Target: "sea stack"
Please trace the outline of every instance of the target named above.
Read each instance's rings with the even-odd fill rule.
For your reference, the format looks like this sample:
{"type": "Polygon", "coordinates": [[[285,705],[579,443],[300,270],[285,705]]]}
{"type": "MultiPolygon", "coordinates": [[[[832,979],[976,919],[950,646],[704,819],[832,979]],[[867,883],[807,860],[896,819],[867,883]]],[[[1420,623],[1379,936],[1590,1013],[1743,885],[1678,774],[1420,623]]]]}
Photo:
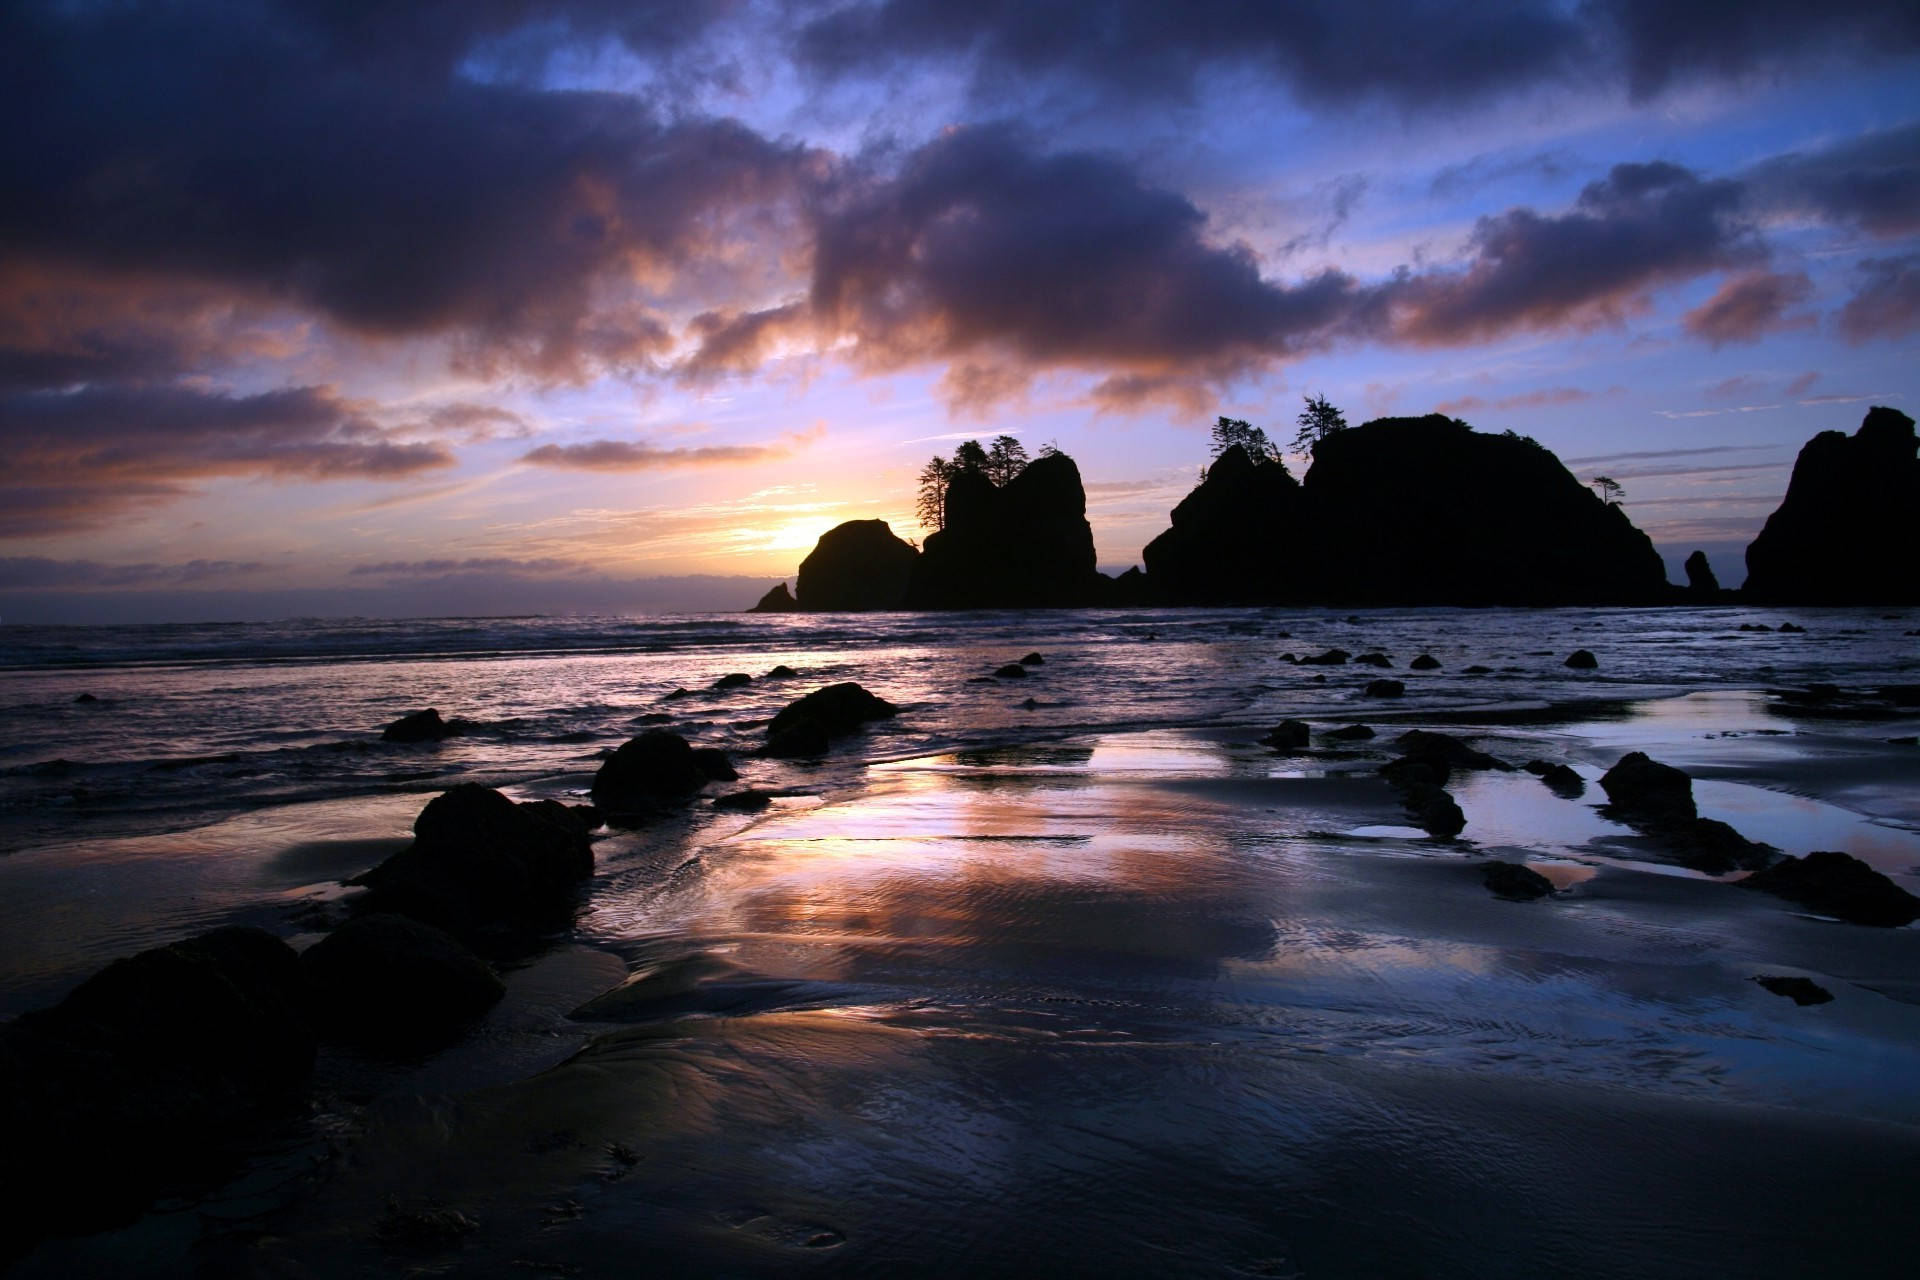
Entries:
{"type": "Polygon", "coordinates": [[[908,606],[929,609],[1070,607],[1094,602],[1107,584],[1097,572],[1091,528],[1085,517],[1085,493],[1077,466],[1066,454],[1054,453],[1033,460],[1004,485],[997,485],[977,470],[963,470],[952,478],[945,493],[945,527],[927,537],[923,553],[913,567],[908,606]]]}
{"type": "Polygon", "coordinates": [[[1893,408],[1874,406],[1851,438],[1840,431],[1821,432],[1805,445],[1798,456],[1785,498],[1746,552],[1748,575],[1742,592],[1751,600],[1763,603],[1829,605],[1920,603],[1920,470],[1913,419],[1893,408]]]}
{"type": "Polygon", "coordinates": [[[1303,569],[1297,560],[1282,551],[1299,537],[1302,512],[1300,486],[1280,460],[1253,458],[1238,443],[1224,450],[1207,470],[1204,479],[1171,513],[1171,526],[1142,551],[1149,580],[1163,588],[1162,597],[1169,603],[1222,605],[1286,600],[1299,595],[1303,569]]]}
{"type": "Polygon", "coordinates": [[[825,533],[801,565],[796,579],[798,608],[810,611],[868,611],[900,609],[906,606],[909,584],[919,554],[910,543],[896,537],[883,519],[848,521],[825,533]]]}

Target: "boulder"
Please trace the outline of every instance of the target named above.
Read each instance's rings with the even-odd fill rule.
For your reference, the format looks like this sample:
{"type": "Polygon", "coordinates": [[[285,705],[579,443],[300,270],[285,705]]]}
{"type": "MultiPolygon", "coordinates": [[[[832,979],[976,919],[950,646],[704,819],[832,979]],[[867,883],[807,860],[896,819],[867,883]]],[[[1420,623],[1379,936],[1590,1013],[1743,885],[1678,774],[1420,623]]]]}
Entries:
{"type": "Polygon", "coordinates": [[[435,708],[428,708],[404,716],[384,726],[380,735],[383,741],[405,743],[437,741],[456,735],[460,732],[459,724],[446,722],[435,708]]]}
{"type": "Polygon", "coordinates": [[[1772,846],[1747,839],[1726,823],[1711,819],[1696,817],[1664,824],[1656,823],[1646,826],[1646,830],[1667,840],[1681,860],[1688,865],[1713,874],[1764,867],[1780,853],[1772,846]]]}
{"type": "Polygon", "coordinates": [[[462,783],[430,801],[415,820],[413,843],[349,883],[366,885],[372,908],[408,915],[468,937],[496,932],[546,928],[565,918],[572,906],[577,885],[592,873],[594,857],[587,833],[593,818],[552,801],[517,804],[493,789],[462,783]]]}
{"type": "Polygon", "coordinates": [[[748,789],[721,795],[713,800],[714,809],[726,811],[755,812],[768,808],[771,803],[770,793],[754,789],[748,789]]]}
{"type": "Polygon", "coordinates": [[[1697,815],[1689,775],[1676,768],[1653,760],[1641,752],[1632,752],[1621,758],[1600,780],[1612,807],[1625,817],[1668,820],[1679,818],[1690,819],[1697,815]]]}
{"type": "Polygon", "coordinates": [[[90,704],[97,703],[99,700],[96,695],[89,692],[83,692],[74,699],[75,704],[90,704]]]}
{"type": "Polygon", "coordinates": [[[1024,666],[1043,665],[1045,662],[1045,658],[1037,652],[1030,652],[1018,660],[1020,664],[1024,666]]]}
{"type": "Polygon", "coordinates": [[[1464,815],[1453,798],[1440,786],[1414,783],[1404,788],[1403,802],[1407,812],[1417,824],[1430,835],[1443,839],[1450,839],[1458,835],[1465,827],[1464,815]]]}
{"type": "Polygon", "coordinates": [[[943,527],[927,537],[922,554],[912,567],[909,606],[928,609],[1071,607],[1097,604],[1114,588],[1096,570],[1092,531],[1085,517],[1085,493],[1076,463],[1064,453],[1054,453],[1035,459],[1000,487],[978,471],[962,471],[950,480],[945,494],[943,527]]]}
{"type": "Polygon", "coordinates": [[[1441,665],[1438,660],[1428,654],[1422,653],[1410,662],[1409,667],[1413,670],[1431,670],[1438,669],[1441,665]]]}
{"type": "Polygon", "coordinates": [[[718,678],[711,684],[710,688],[715,691],[724,691],[747,686],[752,683],[752,677],[746,673],[728,673],[718,678]]]}
{"type": "Polygon", "coordinates": [[[1395,742],[1409,758],[1423,759],[1439,758],[1451,767],[1465,769],[1512,771],[1512,766],[1494,756],[1471,747],[1454,735],[1415,729],[1402,734],[1395,742]]]}
{"type": "Polygon", "coordinates": [[[797,611],[801,606],[789,591],[787,583],[783,581],[767,591],[749,611],[759,613],[797,611]]]}
{"type": "Polygon", "coordinates": [[[1577,649],[1566,657],[1564,664],[1567,668],[1578,670],[1589,670],[1596,669],[1598,665],[1597,659],[1593,653],[1586,649],[1577,649]]]}
{"type": "Polygon", "coordinates": [[[1016,663],[1010,663],[997,668],[993,674],[999,678],[1025,678],[1028,673],[1023,665],[1016,663]]]}
{"type": "Polygon", "coordinates": [[[1529,772],[1540,778],[1555,793],[1565,798],[1577,798],[1585,794],[1585,782],[1581,775],[1570,767],[1561,763],[1534,760],[1529,762],[1523,767],[1529,772]]]}
{"type": "Polygon", "coordinates": [[[768,725],[766,754],[786,758],[824,755],[832,738],[852,733],[868,722],[897,715],[898,708],[852,681],[816,689],[782,709],[768,725]]]}
{"type": "Polygon", "coordinates": [[[396,914],[376,913],[356,917],[304,952],[300,965],[313,993],[321,1025],[328,1033],[346,1041],[388,1051],[409,1052],[433,1047],[450,1039],[501,999],[506,989],[485,961],[452,936],[425,923],[396,914]]]}
{"type": "Polygon", "coordinates": [[[1822,432],[1801,448],[1783,501],[1746,552],[1747,578],[1742,591],[1747,599],[1768,603],[1828,605],[1920,603],[1920,505],[1920,469],[1913,418],[1890,407],[1871,407],[1853,437],[1838,431],[1822,432]]]}
{"type": "Polygon", "coordinates": [[[1337,648],[1331,648],[1317,655],[1299,658],[1298,662],[1302,665],[1342,665],[1346,663],[1350,656],[1348,652],[1337,648]]]}
{"type": "Polygon", "coordinates": [[[1752,980],[1774,994],[1792,999],[1797,1006],[1805,1007],[1829,1002],[1834,998],[1830,992],[1804,976],[1790,975],[1756,975],[1752,980]]]}
{"type": "Polygon", "coordinates": [[[1421,786],[1444,786],[1451,776],[1450,766],[1442,757],[1405,755],[1390,761],[1380,767],[1379,772],[1393,785],[1404,787],[1421,786]]]}
{"type": "Polygon", "coordinates": [[[1863,862],[1842,852],[1823,851],[1810,853],[1802,858],[1786,857],[1739,882],[1742,887],[1764,891],[1799,903],[1816,912],[1867,925],[1901,927],[1920,917],[1920,900],[1863,862]]]}
{"type": "Polygon", "coordinates": [[[907,606],[909,586],[920,554],[908,543],[893,535],[884,519],[848,521],[825,533],[798,569],[796,597],[799,608],[810,611],[867,611],[900,609],[907,606]]]}
{"type": "Polygon", "coordinates": [[[796,670],[785,664],[779,664],[767,672],[763,679],[768,680],[796,678],[799,674],[796,670]]]}
{"type": "Polygon", "coordinates": [[[1389,698],[1402,696],[1406,690],[1402,681],[1387,679],[1380,679],[1369,682],[1364,691],[1366,697],[1373,698],[1389,698]]]}
{"type": "Polygon", "coordinates": [[[1310,734],[1309,726],[1303,722],[1291,719],[1282,722],[1261,740],[1262,744],[1279,751],[1296,751],[1308,747],[1310,734]]]}
{"type": "Polygon", "coordinates": [[[1366,740],[1375,737],[1374,731],[1368,726],[1361,724],[1351,724],[1340,728],[1325,731],[1323,736],[1329,739],[1346,741],[1351,740],[1366,740]]]}
{"type": "Polygon", "coordinates": [[[1685,560],[1684,569],[1687,579],[1686,593],[1689,598],[1698,601],[1709,601],[1717,599],[1722,591],[1704,551],[1694,550],[1685,560]]]}
{"type": "Polygon", "coordinates": [[[1357,665],[1367,665],[1382,668],[1390,668],[1394,665],[1387,655],[1377,652],[1368,652],[1356,656],[1351,660],[1357,665]]]}
{"type": "Polygon", "coordinates": [[[645,813],[684,798],[699,790],[711,776],[689,743],[677,733],[658,729],[646,731],[622,745],[598,770],[590,791],[596,806],[606,812],[631,814],[645,813]]]}
{"type": "Polygon", "coordinates": [[[740,777],[726,753],[718,748],[707,747],[694,749],[693,756],[695,765],[706,780],[719,781],[736,781],[740,777]]]}
{"type": "Polygon", "coordinates": [[[1516,901],[1533,900],[1550,895],[1555,892],[1552,882],[1541,874],[1522,864],[1496,860],[1485,864],[1483,877],[1486,887],[1498,897],[1516,901]]]}
{"type": "Polygon", "coordinates": [[[1478,664],[1474,664],[1463,669],[1463,674],[1477,675],[1490,674],[1492,669],[1486,666],[1478,664]]]}

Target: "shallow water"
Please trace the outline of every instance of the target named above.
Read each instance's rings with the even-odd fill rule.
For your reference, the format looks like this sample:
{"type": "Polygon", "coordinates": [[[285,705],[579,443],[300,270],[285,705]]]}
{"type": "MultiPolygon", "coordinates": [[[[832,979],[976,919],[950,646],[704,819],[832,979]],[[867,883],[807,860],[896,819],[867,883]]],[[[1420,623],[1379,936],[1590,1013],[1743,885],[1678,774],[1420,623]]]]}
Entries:
{"type": "Polygon", "coordinates": [[[16,759],[61,756],[128,780],[219,740],[250,761],[281,751],[259,727],[302,705],[311,764],[228,777],[175,768],[150,795],[136,785],[60,804],[62,780],[15,773],[1,822],[17,852],[0,859],[0,995],[10,1012],[51,998],[109,956],[236,918],[306,941],[338,908],[339,880],[395,847],[427,794],[453,778],[500,779],[524,796],[576,794],[637,715],[666,709],[695,741],[745,748],[786,698],[831,679],[856,678],[907,709],[821,767],[743,759],[745,782],[788,792],[751,818],[710,811],[597,841],[598,872],[572,933],[508,977],[512,994],[467,1041],[420,1065],[327,1057],[309,1126],[208,1202],[166,1207],[125,1231],[44,1246],[19,1271],[360,1275],[413,1266],[458,1273],[607,1274],[641,1257],[689,1273],[1469,1276],[1881,1273],[1920,1242],[1907,1202],[1920,1156],[1920,930],[1848,927],[1653,859],[1600,811],[1599,771],[1632,748],[1695,771],[1701,811],[1792,853],[1839,847],[1906,877],[1920,862],[1920,753],[1888,743],[1915,723],[1787,721],[1730,648],[1774,665],[1765,685],[1914,683],[1910,620],[1834,612],[1316,614],[1226,612],[768,621],[683,627],[618,653],[555,654],[568,625],[542,622],[488,655],[298,662],[297,633],[267,665],[172,650],[112,668],[22,664],[3,677],[16,759]],[[1406,725],[1445,727],[1503,758],[1571,761],[1590,786],[1569,799],[1522,772],[1462,774],[1451,786],[1469,821],[1458,842],[1413,832],[1375,769],[1406,725]],[[450,1255],[392,1256],[372,1235],[388,1206],[435,1203],[467,1212],[479,1230],[450,1255]],[[368,728],[425,701],[495,727],[433,748],[381,747],[368,728]],[[1376,726],[1377,739],[1281,757],[1256,741],[1281,716],[1376,726]],[[1374,670],[1279,663],[1329,645],[1391,653],[1409,696],[1389,706],[1359,696],[1374,670]],[[1535,864],[1567,892],[1535,904],[1493,899],[1476,864],[1490,853],[1535,864]],[[661,702],[663,692],[784,661],[807,672],[797,685],[661,702]],[[1803,1009],[1752,982],[1758,973],[1811,976],[1836,999],[1803,1009]],[[117,737],[65,701],[84,684],[136,727],[117,737]],[[1026,682],[968,682],[1034,647],[1049,659],[1026,682]],[[1737,633],[1737,622],[1790,616],[1809,634],[1737,633]],[[1601,654],[1598,674],[1557,667],[1576,642],[1601,654]],[[1425,645],[1449,667],[1429,680],[1404,666],[1425,645]],[[1452,667],[1526,665],[1493,687],[1452,667]],[[183,742],[166,745],[152,700],[176,709],[183,742]]]}

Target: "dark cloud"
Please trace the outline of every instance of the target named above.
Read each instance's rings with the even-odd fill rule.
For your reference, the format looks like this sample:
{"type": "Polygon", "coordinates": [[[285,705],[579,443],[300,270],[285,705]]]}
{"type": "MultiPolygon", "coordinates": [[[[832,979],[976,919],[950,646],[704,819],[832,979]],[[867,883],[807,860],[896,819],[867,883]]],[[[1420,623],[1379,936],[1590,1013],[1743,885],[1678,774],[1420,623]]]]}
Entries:
{"type": "Polygon", "coordinates": [[[42,557],[0,557],[0,590],[37,589],[70,589],[196,585],[217,579],[257,574],[269,568],[264,562],[198,559],[178,564],[141,563],[109,564],[91,560],[59,560],[42,557]]]}
{"type": "Polygon", "coordinates": [[[351,576],[417,577],[444,577],[456,574],[493,574],[542,576],[565,573],[585,572],[588,567],[574,560],[559,558],[470,557],[463,559],[431,559],[412,561],[391,561],[355,566],[348,571],[351,576]]]}
{"type": "Polygon", "coordinates": [[[538,466],[597,471],[626,471],[653,470],[684,466],[719,465],[759,462],[788,456],[788,449],[767,446],[706,446],[691,448],[661,448],[639,442],[599,440],[580,444],[542,446],[523,455],[521,461],[538,466]]]}
{"type": "Polygon", "coordinates": [[[1615,165],[1607,178],[1587,185],[1569,212],[1548,216],[1522,207],[1478,220],[1465,269],[1404,276],[1387,289],[1397,337],[1417,343],[1447,345],[1477,342],[1516,329],[1586,328],[1617,323],[1640,306],[1649,288],[1758,258],[1764,250],[1740,215],[1742,191],[1732,180],[1704,180],[1678,165],[1657,162],[1615,165]]]}
{"type": "Polygon", "coordinates": [[[180,496],[199,478],[236,475],[302,479],[404,479],[454,461],[438,442],[395,440],[363,407],[324,387],[301,387],[243,397],[169,385],[149,388],[95,387],[63,392],[30,391],[0,397],[0,537],[89,527],[130,506],[180,496]]]}
{"type": "Polygon", "coordinates": [[[1855,226],[1883,238],[1920,232],[1920,124],[1860,136],[1817,151],[1789,153],[1757,164],[1739,177],[1757,208],[1845,226],[1855,226]]]}
{"type": "Polygon", "coordinates": [[[1868,258],[1858,264],[1859,287],[1837,315],[1840,332],[1849,342],[1860,343],[1878,338],[1901,338],[1920,329],[1920,253],[1887,258],[1868,258]]]}
{"type": "Polygon", "coordinates": [[[818,72],[834,76],[881,71],[901,59],[972,60],[978,97],[1003,95],[1036,79],[1067,78],[1130,103],[1142,98],[1188,100],[1208,74],[1241,67],[1279,79],[1306,103],[1343,105],[1370,98],[1418,109],[1467,103],[1534,86],[1573,83],[1624,84],[1637,99],[1653,96],[1677,81],[1700,77],[1739,79],[1762,70],[1839,55],[1858,61],[1903,54],[1920,46],[1920,18],[1904,0],[1844,0],[1816,6],[1785,0],[1732,4],[1710,0],[1589,0],[1576,6],[1549,0],[1403,0],[1366,4],[1321,0],[1256,5],[1237,0],[1191,0],[1175,6],[1152,0],[1113,0],[1093,8],[1074,0],[875,0],[842,5],[805,26],[798,46],[802,60],[818,72]]]}
{"type": "Polygon", "coordinates": [[[1770,333],[1787,329],[1808,327],[1814,322],[1810,315],[1789,316],[1786,310],[1812,296],[1812,282],[1803,272],[1779,273],[1756,271],[1729,278],[1712,297],[1683,316],[1683,327],[1693,336],[1707,341],[1717,348],[1729,342],[1753,342],[1770,333]]]}
{"type": "Polygon", "coordinates": [[[1451,415],[1482,409],[1503,411],[1521,408],[1555,407],[1584,402],[1595,398],[1595,393],[1583,389],[1568,387],[1556,387],[1537,390],[1489,400],[1474,394],[1444,402],[1435,406],[1435,412],[1451,415]]]}
{"type": "Polygon", "coordinates": [[[849,185],[817,213],[814,275],[809,300],[814,324],[826,335],[849,339],[852,358],[871,370],[934,360],[966,362],[971,357],[1029,367],[1071,366],[1142,376],[1174,372],[1189,378],[1218,375],[1322,341],[1352,311],[1353,280],[1331,270],[1291,286],[1264,279],[1256,256],[1245,247],[1213,245],[1204,238],[1206,216],[1176,192],[1152,186],[1116,159],[1089,153],[1040,154],[1009,129],[954,130],[910,156],[893,178],[849,185]]]}
{"type": "MultiPolygon", "coordinates": [[[[749,231],[768,234],[767,214],[812,163],[804,149],[772,142],[732,121],[660,118],[634,97],[546,90],[452,74],[385,75],[301,25],[286,7],[260,3],[217,14],[190,6],[9,6],[0,23],[0,111],[10,123],[0,142],[0,260],[58,261],[103,274],[134,272],[226,287],[242,297],[288,301],[354,331],[380,336],[448,335],[476,368],[506,361],[550,377],[581,377],[601,368],[650,368],[672,338],[652,295],[697,261],[714,287],[712,261],[749,231]]],[[[365,22],[340,28],[350,52],[386,47],[384,7],[353,6],[365,22]]],[[[478,5],[502,29],[531,6],[478,5]]],[[[466,5],[432,5],[451,22],[466,5]]]]}

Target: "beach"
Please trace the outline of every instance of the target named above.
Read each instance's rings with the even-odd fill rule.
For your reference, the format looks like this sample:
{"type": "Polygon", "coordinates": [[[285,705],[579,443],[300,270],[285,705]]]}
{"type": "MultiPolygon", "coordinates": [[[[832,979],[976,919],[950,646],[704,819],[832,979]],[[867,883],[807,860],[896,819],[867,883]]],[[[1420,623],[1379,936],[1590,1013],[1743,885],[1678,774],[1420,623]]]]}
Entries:
{"type": "Polygon", "coordinates": [[[1689,773],[1699,813],[1792,856],[1837,849],[1920,892],[1920,713],[1875,693],[1920,680],[1913,610],[1675,608],[1574,610],[1175,610],[305,624],[263,628],[4,628],[0,794],[0,1012],[46,1006],[111,959],[224,924],[255,924],[305,949],[351,914],[358,891],[340,883],[402,848],[425,801],[458,781],[579,803],[605,751],[648,726],[724,749],[769,808],[727,813],[704,796],[637,828],[600,830],[574,922],[498,965],[508,996],[454,1045],[413,1059],[323,1047],[308,1103],[215,1184],[179,1191],[126,1225],[39,1244],[14,1273],[349,1275],[417,1267],[454,1274],[608,1274],[644,1261],[690,1274],[1621,1275],[1904,1274],[1920,1238],[1909,1204],[1920,1156],[1920,928],[1853,925],[1699,868],[1617,814],[1598,782],[1633,750],[1689,773]],[[1506,765],[1565,764],[1579,793],[1516,767],[1462,770],[1445,783],[1465,822],[1452,840],[1422,830],[1381,770],[1409,729],[1451,734],[1506,765]],[[758,758],[767,719],[807,690],[850,679],[901,708],[815,762],[758,758]],[[379,742],[379,725],[428,704],[474,723],[468,734],[423,746],[379,742]],[[1488,891],[1489,860],[1527,865],[1556,892],[1521,902],[1488,891]],[[1803,1006],[1754,979],[1805,977],[1832,998],[1803,1006]],[[1391,669],[1298,661],[1333,649],[1384,655],[1391,669]],[[1304,747],[1262,744],[1284,719],[1310,726],[1304,747]],[[1045,658],[1018,677],[992,675],[1030,650],[1045,658]]]}

